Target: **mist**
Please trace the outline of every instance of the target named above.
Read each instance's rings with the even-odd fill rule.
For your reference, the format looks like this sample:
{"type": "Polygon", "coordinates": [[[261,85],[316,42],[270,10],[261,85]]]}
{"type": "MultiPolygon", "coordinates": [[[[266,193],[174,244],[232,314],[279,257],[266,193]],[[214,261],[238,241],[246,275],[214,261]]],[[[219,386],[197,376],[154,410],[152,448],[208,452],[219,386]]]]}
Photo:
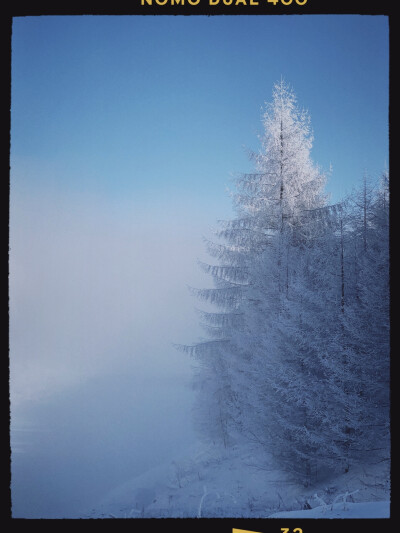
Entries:
{"type": "Polygon", "coordinates": [[[141,207],[85,194],[68,194],[50,190],[27,194],[12,188],[10,216],[10,357],[12,517],[37,518],[80,517],[112,489],[150,468],[171,460],[183,453],[196,439],[191,420],[193,393],[191,388],[192,360],[174,348],[173,343],[192,343],[201,335],[195,310],[195,303],[186,286],[205,286],[204,274],[197,268],[196,261],[204,252],[202,237],[209,224],[199,211],[171,205],[141,207]]]}

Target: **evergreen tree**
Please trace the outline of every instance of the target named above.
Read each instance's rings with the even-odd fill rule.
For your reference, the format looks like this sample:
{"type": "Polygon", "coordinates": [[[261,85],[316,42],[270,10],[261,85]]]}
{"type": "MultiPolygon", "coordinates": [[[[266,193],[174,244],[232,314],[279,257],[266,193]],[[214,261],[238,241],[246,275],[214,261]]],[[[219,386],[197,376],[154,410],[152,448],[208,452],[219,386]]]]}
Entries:
{"type": "Polygon", "coordinates": [[[193,290],[197,296],[213,305],[214,310],[200,312],[207,339],[192,346],[182,347],[197,361],[196,378],[199,391],[196,416],[203,435],[228,447],[239,434],[264,446],[281,466],[307,485],[322,469],[348,470],[351,465],[376,456],[387,457],[389,432],[389,304],[388,175],[384,176],[382,187],[375,194],[365,181],[361,191],[339,205],[327,205],[323,192],[325,177],[311,159],[312,137],[309,115],[298,108],[294,92],[282,81],[274,85],[273,98],[263,116],[264,132],[259,153],[252,154],[255,171],[239,177],[234,198],[237,216],[233,220],[222,222],[216,234],[217,242],[207,242],[208,250],[216,263],[200,265],[213,278],[214,288],[193,290]]]}
{"type": "Polygon", "coordinates": [[[349,198],[346,218],[347,234],[343,242],[344,254],[343,304],[337,320],[336,334],[331,336],[331,340],[325,353],[324,364],[329,374],[328,389],[331,396],[336,398],[340,406],[331,413],[332,426],[337,430],[335,438],[340,447],[342,463],[346,471],[354,463],[368,464],[379,458],[389,458],[389,407],[390,335],[389,298],[389,230],[388,177],[386,173],[378,190],[368,185],[365,177],[362,187],[349,198]]]}
{"type": "MultiPolygon", "coordinates": [[[[267,442],[271,429],[263,429],[270,391],[265,389],[270,367],[281,364],[282,334],[277,325],[280,319],[284,319],[289,300],[290,288],[295,279],[297,255],[313,236],[315,221],[310,215],[315,209],[323,208],[325,201],[323,194],[324,176],[311,160],[312,135],[309,116],[298,108],[295,95],[282,80],[274,86],[273,102],[267,106],[263,119],[264,130],[261,152],[252,155],[255,165],[255,172],[241,176],[237,181],[237,193],[234,198],[238,218],[221,224],[221,229],[216,233],[223,243],[208,243],[209,253],[219,261],[218,265],[201,265],[213,277],[216,288],[196,291],[197,295],[221,308],[219,313],[202,313],[206,329],[214,338],[187,348],[201,364],[199,372],[213,392],[210,396],[216,403],[211,410],[216,413],[223,407],[224,442],[237,431],[251,435],[262,442],[267,442]]],[[[213,426],[214,422],[206,413],[205,419],[213,426]]]]}

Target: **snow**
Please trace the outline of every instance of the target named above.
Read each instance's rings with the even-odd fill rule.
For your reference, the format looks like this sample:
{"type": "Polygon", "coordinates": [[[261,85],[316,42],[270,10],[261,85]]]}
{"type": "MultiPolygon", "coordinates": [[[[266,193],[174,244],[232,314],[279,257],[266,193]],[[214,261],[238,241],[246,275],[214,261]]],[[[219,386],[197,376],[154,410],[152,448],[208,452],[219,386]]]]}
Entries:
{"type": "Polygon", "coordinates": [[[183,456],[170,463],[154,468],[109,492],[84,518],[253,518],[386,518],[390,517],[389,467],[382,464],[372,465],[318,481],[307,487],[298,484],[287,474],[274,467],[272,461],[265,458],[265,453],[254,445],[235,445],[228,449],[213,445],[207,446],[198,443],[183,456]]]}
{"type": "Polygon", "coordinates": [[[350,502],[336,504],[332,506],[319,506],[310,510],[306,510],[283,512],[275,513],[267,517],[270,518],[302,518],[306,519],[311,518],[381,518],[390,518],[390,501],[380,501],[378,502],[348,503],[350,502]]]}

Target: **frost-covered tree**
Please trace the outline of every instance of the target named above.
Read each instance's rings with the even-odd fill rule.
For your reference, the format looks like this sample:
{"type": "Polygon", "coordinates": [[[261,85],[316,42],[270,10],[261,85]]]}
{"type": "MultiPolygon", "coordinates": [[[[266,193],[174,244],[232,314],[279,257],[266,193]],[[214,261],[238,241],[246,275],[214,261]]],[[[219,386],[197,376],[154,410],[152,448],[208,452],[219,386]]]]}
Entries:
{"type": "Polygon", "coordinates": [[[389,202],[388,175],[384,174],[382,182],[377,190],[367,184],[365,177],[362,187],[349,197],[345,221],[347,234],[339,236],[343,267],[341,307],[337,317],[335,332],[331,326],[330,341],[327,345],[323,362],[329,376],[327,383],[328,394],[335,398],[339,406],[331,414],[332,426],[335,430],[334,438],[341,451],[341,459],[345,469],[356,463],[368,464],[378,458],[389,458],[389,400],[390,332],[389,305],[389,202]]]}
{"type": "Polygon", "coordinates": [[[328,375],[321,359],[329,333],[337,322],[337,314],[340,309],[340,279],[336,275],[336,267],[340,265],[340,260],[335,262],[337,247],[335,228],[339,209],[335,206],[315,210],[309,218],[309,225],[313,228],[312,237],[300,247],[291,249],[293,273],[286,301],[285,310],[274,324],[277,351],[275,359],[267,358],[266,365],[268,370],[264,372],[269,408],[266,412],[264,426],[270,449],[283,467],[308,484],[317,471],[337,463],[340,451],[332,438],[330,413],[337,405],[336,399],[325,394],[328,375]]]}
{"type": "Polygon", "coordinates": [[[323,192],[325,176],[311,159],[312,135],[308,113],[299,109],[293,91],[282,81],[274,86],[273,97],[262,118],[264,129],[259,153],[250,154],[255,166],[254,172],[239,176],[234,200],[237,215],[233,220],[221,222],[214,242],[207,242],[208,251],[216,263],[200,265],[212,277],[214,288],[194,290],[196,296],[213,305],[213,310],[199,312],[208,338],[184,349],[195,358],[198,393],[196,415],[199,426],[206,437],[227,447],[240,435],[257,442],[270,452],[279,464],[307,484],[315,474],[325,468],[346,470],[370,452],[387,449],[388,425],[389,322],[388,313],[388,187],[384,184],[376,195],[364,184],[362,191],[339,205],[327,205],[323,192]]]}
{"type": "Polygon", "coordinates": [[[197,295],[218,307],[220,311],[203,313],[204,326],[212,338],[186,349],[196,356],[199,366],[200,380],[209,392],[208,399],[215,403],[211,408],[203,396],[201,401],[204,418],[214,435],[216,423],[225,443],[237,430],[265,443],[272,430],[264,427],[265,414],[269,409],[271,390],[265,385],[272,366],[282,365],[282,333],[278,325],[280,320],[284,321],[296,275],[298,256],[314,237],[316,222],[315,211],[324,207],[325,201],[323,190],[325,177],[311,160],[312,134],[308,114],[298,108],[294,92],[282,81],[275,85],[271,104],[267,105],[263,118],[264,132],[259,153],[251,154],[256,167],[253,173],[240,176],[237,182],[237,192],[234,198],[237,214],[234,220],[222,223],[217,235],[222,242],[208,244],[209,253],[218,260],[217,265],[201,265],[214,278],[215,288],[196,291],[197,295]]]}
{"type": "Polygon", "coordinates": [[[309,241],[309,246],[297,261],[297,280],[293,287],[285,323],[281,327],[282,365],[271,368],[270,379],[277,398],[270,418],[282,420],[281,430],[277,432],[271,442],[278,455],[281,443],[292,435],[296,436],[289,454],[281,453],[290,469],[298,472],[300,464],[306,468],[307,477],[324,467],[347,472],[354,464],[368,464],[389,456],[389,356],[390,352],[389,321],[389,234],[388,229],[389,201],[388,177],[385,173],[378,191],[364,180],[362,187],[339,205],[324,208],[316,226],[315,238],[309,241]],[[295,423],[291,423],[289,433],[284,430],[289,412],[296,413],[295,423]],[[303,461],[296,463],[294,454],[303,461]],[[276,435],[283,437],[276,441],[276,435]]]}
{"type": "MultiPolygon", "coordinates": [[[[295,354],[292,365],[286,363],[280,368],[281,376],[278,382],[288,384],[295,380],[297,387],[292,387],[286,397],[280,392],[283,407],[277,402],[272,416],[292,409],[292,403],[303,406],[306,424],[290,426],[297,436],[293,448],[310,471],[328,467],[345,472],[355,464],[369,464],[378,458],[389,458],[389,284],[388,179],[385,175],[381,186],[377,192],[364,181],[363,186],[339,206],[332,206],[324,210],[323,224],[319,224],[319,238],[315,239],[303,257],[304,261],[298,270],[297,295],[292,298],[287,320],[281,331],[287,347],[281,353],[295,354]],[[304,373],[295,370],[300,361],[304,373]],[[296,324],[295,316],[301,317],[296,324]]],[[[296,463],[289,458],[289,465],[296,470],[296,463]]],[[[271,374],[277,388],[276,375],[271,374]]]]}

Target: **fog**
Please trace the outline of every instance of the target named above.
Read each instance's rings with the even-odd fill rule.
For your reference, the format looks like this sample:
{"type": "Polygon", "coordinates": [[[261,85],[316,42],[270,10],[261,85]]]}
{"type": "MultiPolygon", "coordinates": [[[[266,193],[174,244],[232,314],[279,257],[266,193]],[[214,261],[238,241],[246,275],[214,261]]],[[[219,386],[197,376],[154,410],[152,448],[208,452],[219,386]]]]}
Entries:
{"type": "Polygon", "coordinates": [[[12,473],[12,517],[41,518],[79,517],[113,488],[150,468],[178,457],[197,438],[191,423],[193,393],[190,386],[193,361],[173,347],[173,343],[192,343],[201,335],[195,310],[196,303],[186,285],[205,286],[205,278],[196,265],[196,259],[205,253],[201,237],[208,229],[207,213],[172,205],[139,207],[83,194],[63,194],[54,191],[26,194],[12,188],[10,211],[10,370],[12,473]]]}

